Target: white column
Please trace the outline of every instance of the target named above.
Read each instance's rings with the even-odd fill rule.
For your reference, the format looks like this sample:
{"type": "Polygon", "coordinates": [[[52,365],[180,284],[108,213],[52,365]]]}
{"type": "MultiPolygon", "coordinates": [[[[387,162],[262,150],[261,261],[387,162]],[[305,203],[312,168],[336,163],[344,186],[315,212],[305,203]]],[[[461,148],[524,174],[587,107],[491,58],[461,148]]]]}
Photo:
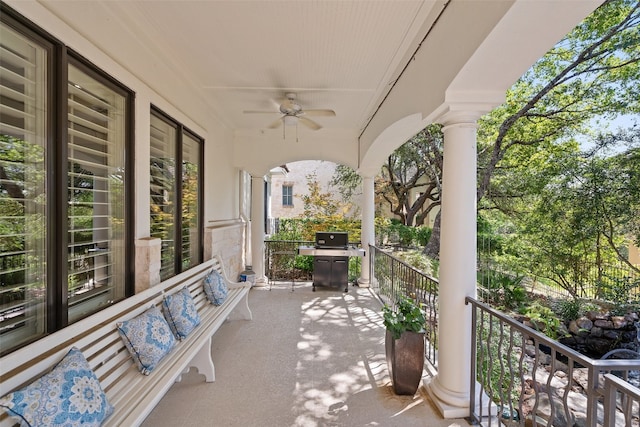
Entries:
{"type": "Polygon", "coordinates": [[[361,243],[366,252],[365,256],[362,261],[361,272],[358,282],[359,287],[369,287],[372,279],[370,276],[370,260],[369,245],[375,244],[375,227],[374,220],[375,216],[374,189],[374,177],[362,177],[363,195],[363,206],[361,226],[361,243]]]}
{"type": "Polygon", "coordinates": [[[439,283],[439,305],[437,375],[426,385],[429,393],[445,418],[456,418],[469,416],[470,389],[471,335],[471,311],[464,301],[466,296],[476,297],[476,166],[477,162],[476,139],[476,125],[477,115],[459,114],[449,116],[444,122],[444,156],[442,192],[439,283]]]}
{"type": "Polygon", "coordinates": [[[265,234],[264,219],[264,177],[260,176],[258,177],[252,176],[251,187],[251,247],[253,270],[256,275],[256,286],[264,285],[266,282],[264,267],[264,240],[265,234]]]}

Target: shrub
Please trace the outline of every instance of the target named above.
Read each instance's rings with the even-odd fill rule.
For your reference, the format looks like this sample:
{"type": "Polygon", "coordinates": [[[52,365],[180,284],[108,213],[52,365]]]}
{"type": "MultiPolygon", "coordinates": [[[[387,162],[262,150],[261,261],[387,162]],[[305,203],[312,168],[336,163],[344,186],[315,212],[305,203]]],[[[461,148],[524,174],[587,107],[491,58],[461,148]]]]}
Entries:
{"type": "Polygon", "coordinates": [[[383,306],[383,322],[386,329],[390,331],[394,339],[398,339],[404,331],[423,332],[426,321],[424,313],[420,306],[416,302],[406,297],[399,299],[395,309],[387,305],[383,306]]]}
{"type": "Polygon", "coordinates": [[[561,323],[560,320],[551,309],[537,302],[534,302],[523,310],[522,314],[529,318],[535,329],[543,333],[548,337],[555,340],[558,338],[561,323]]]}
{"type": "Polygon", "coordinates": [[[431,237],[432,231],[432,229],[426,226],[419,226],[417,227],[416,228],[416,237],[415,235],[416,242],[419,246],[423,246],[423,247],[427,245],[431,237]]]}
{"type": "Polygon", "coordinates": [[[486,287],[486,293],[482,296],[484,300],[499,308],[506,310],[519,310],[528,300],[527,291],[522,284],[524,276],[515,276],[504,273],[491,270],[483,270],[478,274],[480,285],[486,287]]]}
{"type": "Polygon", "coordinates": [[[563,320],[568,321],[578,319],[583,313],[583,304],[581,300],[577,298],[573,298],[569,299],[560,300],[557,304],[557,308],[556,310],[558,314],[563,320]]]}

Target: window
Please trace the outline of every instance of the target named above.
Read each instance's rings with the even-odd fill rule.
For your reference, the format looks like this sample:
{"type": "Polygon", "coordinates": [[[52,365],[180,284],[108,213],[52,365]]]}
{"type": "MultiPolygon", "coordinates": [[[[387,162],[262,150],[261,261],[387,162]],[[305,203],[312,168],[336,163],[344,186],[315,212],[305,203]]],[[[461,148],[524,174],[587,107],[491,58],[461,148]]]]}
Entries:
{"type": "Polygon", "coordinates": [[[126,127],[125,117],[127,97],[83,71],[80,63],[68,65],[68,136],[67,155],[68,161],[67,234],[68,250],[67,261],[68,265],[69,321],[74,321],[94,312],[101,306],[125,298],[122,275],[125,270],[125,238],[124,229],[125,213],[124,186],[126,127]]]}
{"type": "Polygon", "coordinates": [[[46,83],[51,52],[49,45],[43,45],[2,22],[0,26],[0,108],[0,308],[0,339],[2,352],[44,334],[46,327],[47,268],[47,228],[43,225],[51,210],[46,197],[48,170],[46,143],[47,128],[50,124],[45,113],[51,101],[46,83]]]}
{"type": "Polygon", "coordinates": [[[161,270],[160,275],[163,280],[200,263],[202,259],[202,176],[203,140],[158,110],[153,108],[151,114],[151,156],[150,160],[151,174],[151,205],[150,210],[151,236],[161,239],[161,270]]]}
{"type": "Polygon", "coordinates": [[[282,188],[282,205],[285,206],[293,206],[293,186],[291,185],[283,185],[282,188]]]}
{"type": "Polygon", "coordinates": [[[126,159],[132,143],[130,128],[133,94],[56,42],[47,38],[35,27],[0,3],[1,12],[0,33],[0,353],[4,354],[46,334],[60,329],[127,296],[130,292],[132,264],[126,261],[133,242],[128,236],[125,219],[130,212],[131,186],[127,178],[133,172],[126,159]]]}

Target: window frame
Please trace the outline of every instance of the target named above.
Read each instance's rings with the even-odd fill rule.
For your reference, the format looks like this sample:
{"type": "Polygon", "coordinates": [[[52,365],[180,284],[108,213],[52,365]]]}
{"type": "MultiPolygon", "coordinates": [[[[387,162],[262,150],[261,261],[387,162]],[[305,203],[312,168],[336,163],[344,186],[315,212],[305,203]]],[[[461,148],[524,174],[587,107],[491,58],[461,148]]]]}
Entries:
{"type": "Polygon", "coordinates": [[[282,187],[282,206],[285,207],[292,207],[294,206],[293,199],[293,184],[283,184],[282,187]],[[285,194],[285,189],[288,189],[289,194],[285,194]]]}
{"type": "MultiPolygon", "coordinates": [[[[123,188],[124,220],[123,242],[125,255],[121,276],[114,280],[123,280],[124,300],[134,294],[135,253],[134,240],[135,210],[134,188],[134,139],[135,95],[133,91],[44,30],[0,1],[0,24],[8,27],[44,49],[48,55],[43,65],[46,69],[45,88],[46,100],[43,118],[46,122],[42,136],[45,153],[46,189],[45,203],[46,217],[43,222],[46,232],[45,254],[42,261],[46,263],[45,301],[46,313],[41,319],[46,323],[42,334],[35,334],[24,340],[0,349],[0,355],[7,354],[42,338],[47,335],[69,326],[68,275],[68,160],[68,67],[72,65],[115,92],[124,96],[124,127],[123,131],[125,155],[123,176],[125,181],[123,188]]],[[[87,317],[117,302],[113,301],[81,317],[87,317]]]]}
{"type": "MultiPolygon", "coordinates": [[[[183,210],[183,194],[181,177],[183,176],[183,161],[184,135],[187,135],[199,144],[198,154],[200,162],[198,169],[198,194],[197,211],[198,217],[197,226],[198,230],[197,239],[198,239],[196,253],[198,258],[195,265],[203,262],[204,254],[204,209],[203,205],[204,197],[204,148],[205,140],[196,133],[166,113],[156,106],[152,104],[150,107],[150,114],[175,128],[175,139],[174,143],[175,161],[174,186],[173,190],[175,194],[175,205],[173,210],[174,238],[174,242],[173,249],[174,253],[173,274],[163,277],[161,275],[161,280],[165,280],[178,274],[184,271],[182,264],[183,260],[182,232],[183,218],[182,214],[183,210]]],[[[151,153],[148,160],[151,161],[151,153]]]]}

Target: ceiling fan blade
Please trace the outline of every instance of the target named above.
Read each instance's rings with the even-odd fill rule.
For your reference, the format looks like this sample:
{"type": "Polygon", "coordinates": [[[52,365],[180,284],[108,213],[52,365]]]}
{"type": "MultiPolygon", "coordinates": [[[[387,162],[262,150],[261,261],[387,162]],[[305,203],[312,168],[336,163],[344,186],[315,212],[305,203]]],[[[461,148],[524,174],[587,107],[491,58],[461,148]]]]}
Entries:
{"type": "Polygon", "coordinates": [[[274,129],[280,127],[283,121],[283,119],[284,115],[273,122],[267,127],[270,129],[274,129]]]}
{"type": "Polygon", "coordinates": [[[317,130],[321,128],[321,125],[320,125],[314,121],[305,117],[299,116],[298,118],[301,123],[313,130],[317,130]]]}
{"type": "Polygon", "coordinates": [[[312,109],[310,110],[304,110],[304,114],[306,115],[313,116],[336,116],[336,115],[335,111],[328,109],[312,109]]]}
{"type": "Polygon", "coordinates": [[[243,113],[248,114],[282,114],[278,111],[272,111],[254,110],[244,110],[243,113]]]}

